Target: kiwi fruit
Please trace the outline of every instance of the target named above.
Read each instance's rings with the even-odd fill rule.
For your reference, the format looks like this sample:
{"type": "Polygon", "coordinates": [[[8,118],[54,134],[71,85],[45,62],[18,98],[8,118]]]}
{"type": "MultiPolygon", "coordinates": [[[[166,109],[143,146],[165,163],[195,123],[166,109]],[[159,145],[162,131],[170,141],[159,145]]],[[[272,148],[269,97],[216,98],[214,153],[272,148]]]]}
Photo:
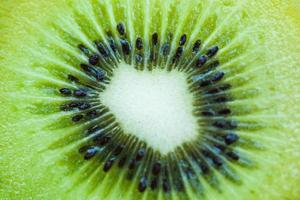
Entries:
{"type": "Polygon", "coordinates": [[[295,200],[300,199],[300,125],[299,120],[300,106],[300,26],[300,6],[297,1],[259,0],[163,0],[101,0],[55,0],[51,1],[37,0],[3,0],[0,6],[0,106],[1,110],[0,125],[0,199],[205,199],[218,200],[233,199],[295,200]]]}

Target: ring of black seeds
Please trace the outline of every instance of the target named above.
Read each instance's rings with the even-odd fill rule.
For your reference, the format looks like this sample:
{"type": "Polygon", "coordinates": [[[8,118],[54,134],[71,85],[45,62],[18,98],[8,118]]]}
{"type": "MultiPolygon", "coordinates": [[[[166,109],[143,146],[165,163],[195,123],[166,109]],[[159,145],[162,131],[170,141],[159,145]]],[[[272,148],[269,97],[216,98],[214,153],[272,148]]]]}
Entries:
{"type": "Polygon", "coordinates": [[[132,136],[124,136],[120,127],[111,113],[97,98],[97,94],[102,91],[109,82],[113,71],[121,61],[131,64],[128,55],[133,53],[133,46],[136,50],[135,60],[136,70],[143,70],[142,63],[146,55],[144,48],[145,41],[140,37],[136,37],[134,45],[130,43],[126,36],[126,29],[123,23],[119,23],[116,28],[119,35],[114,38],[110,32],[106,35],[106,41],[93,41],[98,52],[93,52],[83,44],[79,44],[78,48],[88,59],[88,63],[79,64],[82,71],[90,77],[93,81],[85,83],[71,73],[66,76],[78,89],[62,88],[58,89],[62,96],[72,96],[78,100],[65,103],[59,108],[64,111],[72,111],[76,113],[70,118],[75,124],[97,119],[97,123],[93,123],[85,132],[86,137],[90,138],[86,145],[82,146],[79,150],[84,160],[90,160],[98,156],[104,172],[109,173],[110,169],[115,166],[122,170],[127,170],[129,179],[138,177],[137,191],[142,192],[149,190],[161,190],[166,193],[174,190],[185,193],[183,178],[194,182],[190,185],[199,186],[203,183],[193,177],[203,176],[212,187],[219,188],[208,180],[215,178],[214,168],[226,178],[234,182],[238,180],[238,174],[232,170],[228,163],[237,164],[244,159],[234,148],[239,145],[239,137],[235,132],[239,124],[230,117],[232,112],[225,104],[231,99],[229,92],[232,86],[222,80],[227,74],[218,70],[219,62],[215,57],[219,49],[216,45],[205,51],[201,49],[201,39],[196,40],[190,50],[184,48],[189,35],[184,34],[180,37],[177,48],[172,56],[170,52],[171,40],[169,39],[160,45],[158,32],[153,33],[150,42],[150,54],[147,60],[148,69],[158,65],[170,58],[174,67],[185,69],[186,64],[182,58],[185,51],[191,51],[196,58],[187,71],[189,77],[190,91],[197,97],[195,101],[195,113],[202,121],[206,131],[201,139],[183,145],[173,152],[163,156],[154,151],[143,142],[132,136]],[[180,62],[180,66],[176,65],[180,62]]]}

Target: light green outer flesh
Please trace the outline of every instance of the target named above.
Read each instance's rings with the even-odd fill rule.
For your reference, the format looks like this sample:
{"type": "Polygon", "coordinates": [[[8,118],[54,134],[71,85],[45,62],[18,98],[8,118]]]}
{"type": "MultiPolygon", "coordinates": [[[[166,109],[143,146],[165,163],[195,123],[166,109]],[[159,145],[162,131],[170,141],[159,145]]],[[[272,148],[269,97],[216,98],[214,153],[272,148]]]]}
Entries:
{"type": "MultiPolygon", "coordinates": [[[[69,175],[72,168],[58,163],[56,159],[62,159],[56,151],[41,151],[71,130],[57,125],[51,130],[52,122],[64,117],[62,114],[53,113],[45,116],[32,114],[31,102],[45,106],[44,114],[54,109],[47,107],[47,103],[56,100],[47,97],[59,98],[51,90],[56,79],[50,79],[55,77],[51,72],[52,65],[35,68],[36,58],[38,54],[41,60],[45,59],[43,45],[51,39],[37,36],[39,27],[51,27],[43,24],[53,20],[57,23],[64,23],[56,18],[62,17],[69,23],[68,13],[72,11],[66,7],[69,1],[47,1],[34,0],[30,1],[2,1],[0,7],[0,107],[1,112],[0,121],[0,196],[4,199],[64,199],[68,198],[79,199],[139,199],[143,197],[136,193],[136,186],[130,186],[127,193],[115,186],[115,181],[108,177],[92,192],[87,192],[84,185],[68,192],[68,186],[80,176],[76,174],[69,175]],[[113,187],[113,191],[107,192],[109,187],[113,187]]],[[[262,132],[244,131],[240,134],[254,134],[249,137],[261,138],[263,144],[267,144],[267,150],[251,155],[259,164],[259,170],[247,171],[237,171],[242,175],[243,183],[240,187],[221,179],[222,194],[208,188],[206,192],[208,199],[265,199],[280,200],[284,199],[295,200],[300,199],[300,136],[299,131],[300,95],[300,60],[299,56],[300,50],[299,4],[294,1],[252,1],[248,0],[239,10],[245,15],[241,19],[236,21],[242,28],[244,23],[255,24],[256,29],[263,32],[263,38],[256,38],[258,49],[264,51],[264,60],[247,66],[251,72],[243,71],[252,80],[243,87],[258,90],[260,95],[258,99],[253,100],[249,99],[244,101],[256,108],[251,116],[240,116],[240,120],[254,119],[265,126],[262,132]],[[264,41],[268,48],[259,42],[264,41]],[[259,65],[264,61],[265,66],[259,65]]],[[[144,12],[137,12],[137,20],[126,26],[133,26],[139,34],[150,31],[156,28],[151,26],[140,27],[144,12]]],[[[151,7],[142,7],[143,3],[135,3],[131,1],[120,1],[124,4],[134,5],[131,9],[149,9],[157,6],[159,10],[170,2],[161,3],[149,1],[151,7]]],[[[182,9],[190,9],[195,7],[195,1],[190,0],[183,3],[173,2],[172,5],[178,5],[179,14],[196,17],[188,14],[189,10],[183,12],[182,9]]],[[[170,25],[172,31],[175,26],[182,29],[174,19],[178,19],[175,12],[170,12],[168,19],[172,22],[164,21],[170,25]]],[[[114,8],[117,22],[122,19],[123,8],[114,8]]],[[[100,1],[102,6],[117,5],[117,0],[112,2],[100,1]]],[[[75,166],[82,166],[78,160],[65,160],[75,166]]],[[[51,52],[50,59],[65,61],[51,52]]],[[[149,12],[153,20],[160,17],[156,12],[149,12]]],[[[220,7],[216,6],[209,9],[208,15],[220,7]]],[[[77,65],[78,61],[69,61],[70,66],[77,65]]],[[[207,27],[211,32],[210,27],[205,23],[197,28],[207,27]]],[[[191,27],[184,27],[185,32],[189,34],[191,27]]],[[[76,1],[76,5],[83,11],[84,7],[76,1]]],[[[233,94],[238,97],[244,95],[237,92],[233,94]]],[[[230,29],[230,25],[217,31],[230,29]]],[[[208,34],[203,33],[202,39],[206,39],[208,34]]],[[[231,5],[230,1],[224,1],[225,5],[231,5]]],[[[64,83],[57,82],[57,88],[64,83]]],[[[150,197],[147,193],[144,198],[150,197]]],[[[249,38],[244,42],[250,42],[249,38]]],[[[213,3],[222,4],[218,1],[213,3]]],[[[131,13],[129,8],[126,12],[131,13]]],[[[244,61],[249,59],[248,55],[244,61]]]]}

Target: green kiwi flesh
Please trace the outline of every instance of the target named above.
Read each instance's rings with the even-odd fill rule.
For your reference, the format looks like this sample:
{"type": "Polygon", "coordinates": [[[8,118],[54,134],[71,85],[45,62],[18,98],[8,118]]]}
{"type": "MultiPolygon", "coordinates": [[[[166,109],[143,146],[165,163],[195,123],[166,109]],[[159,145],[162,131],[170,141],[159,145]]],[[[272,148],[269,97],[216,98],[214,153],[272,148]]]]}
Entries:
{"type": "Polygon", "coordinates": [[[1,136],[0,193],[4,199],[236,199],[299,199],[300,191],[297,186],[300,182],[299,119],[299,27],[295,27],[295,17],[286,15],[294,5],[292,1],[285,6],[275,1],[260,2],[252,1],[142,1],[93,1],[74,0],[70,1],[27,1],[5,2],[1,7],[0,79],[1,136]],[[267,14],[260,10],[268,10],[267,14]]]}

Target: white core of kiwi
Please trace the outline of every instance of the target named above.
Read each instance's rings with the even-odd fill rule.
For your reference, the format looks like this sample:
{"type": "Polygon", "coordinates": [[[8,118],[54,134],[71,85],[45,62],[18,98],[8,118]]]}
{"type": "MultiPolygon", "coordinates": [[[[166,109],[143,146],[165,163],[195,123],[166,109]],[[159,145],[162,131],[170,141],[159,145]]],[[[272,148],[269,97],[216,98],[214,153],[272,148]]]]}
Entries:
{"type": "Polygon", "coordinates": [[[170,72],[159,70],[147,71],[138,71],[129,65],[122,63],[118,69],[114,72],[111,82],[104,92],[100,93],[100,100],[104,105],[108,107],[115,116],[126,134],[131,134],[144,141],[155,150],[164,155],[172,151],[185,142],[191,141],[197,137],[199,130],[196,117],[192,114],[193,106],[193,97],[189,92],[185,74],[177,71],[170,72]]]}

